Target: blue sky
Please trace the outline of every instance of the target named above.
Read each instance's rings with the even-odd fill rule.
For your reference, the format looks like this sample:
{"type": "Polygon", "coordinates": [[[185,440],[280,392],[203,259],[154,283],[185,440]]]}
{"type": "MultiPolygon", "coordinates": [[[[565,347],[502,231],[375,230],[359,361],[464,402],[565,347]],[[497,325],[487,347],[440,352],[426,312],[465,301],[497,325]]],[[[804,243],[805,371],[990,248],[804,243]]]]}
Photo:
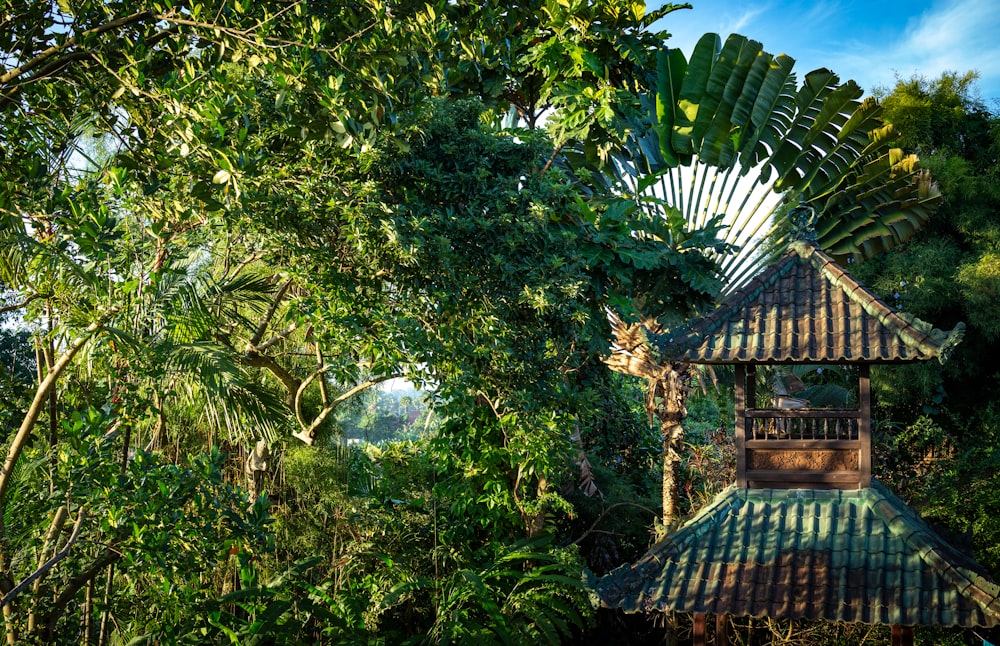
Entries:
{"type": "MultiPolygon", "coordinates": [[[[916,74],[935,79],[944,71],[964,72],[978,69],[980,95],[991,108],[1000,109],[1000,0],[913,0],[906,2],[895,0],[833,0],[829,1],[761,0],[738,2],[723,0],[689,0],[694,9],[675,11],[654,27],[664,29],[673,35],[666,43],[689,53],[700,36],[706,32],[716,32],[723,38],[735,32],[761,42],[765,50],[774,54],[785,53],[796,60],[795,68],[800,79],[807,72],[820,67],[831,69],[843,80],[855,79],[868,94],[875,87],[892,87],[897,75],[908,78],[916,74]]],[[[655,0],[646,0],[650,9],[664,4],[655,0]]]]}

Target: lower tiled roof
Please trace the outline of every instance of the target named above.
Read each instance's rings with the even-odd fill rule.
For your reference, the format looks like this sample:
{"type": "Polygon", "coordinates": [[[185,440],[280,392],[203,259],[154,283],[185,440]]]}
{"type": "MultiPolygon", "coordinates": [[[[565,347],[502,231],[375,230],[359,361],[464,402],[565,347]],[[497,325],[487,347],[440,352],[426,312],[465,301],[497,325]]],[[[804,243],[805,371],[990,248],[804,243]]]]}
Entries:
{"type": "Polygon", "coordinates": [[[993,627],[1000,624],[1000,588],[988,578],[980,565],[947,544],[916,513],[880,484],[874,482],[872,487],[855,491],[728,488],[673,535],[659,542],[636,564],[623,566],[594,582],[602,605],[634,612],[657,610],[885,624],[993,627]]]}

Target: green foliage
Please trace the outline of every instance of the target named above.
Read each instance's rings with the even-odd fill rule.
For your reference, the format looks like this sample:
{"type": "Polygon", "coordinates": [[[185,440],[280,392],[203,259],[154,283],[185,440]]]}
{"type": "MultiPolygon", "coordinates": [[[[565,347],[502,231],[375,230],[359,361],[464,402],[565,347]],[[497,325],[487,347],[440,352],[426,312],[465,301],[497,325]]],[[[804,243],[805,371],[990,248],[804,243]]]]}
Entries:
{"type": "Polygon", "coordinates": [[[997,521],[1000,501],[994,493],[1000,458],[997,449],[998,418],[995,405],[989,403],[980,414],[984,424],[973,433],[967,431],[961,438],[951,435],[946,429],[954,420],[941,424],[926,415],[879,438],[879,447],[883,468],[880,476],[911,501],[923,516],[934,522],[953,544],[971,553],[992,572],[1000,571],[1000,551],[996,548],[1000,536],[1000,525],[997,521]]]}
{"type": "Polygon", "coordinates": [[[969,325],[975,326],[990,341],[1000,340],[1000,309],[996,306],[1000,299],[1000,254],[994,251],[987,251],[974,260],[963,264],[958,270],[956,278],[963,298],[967,304],[966,310],[969,325]]]}
{"type": "Polygon", "coordinates": [[[941,419],[950,434],[961,437],[967,429],[980,427],[984,405],[995,397],[995,366],[991,358],[996,339],[997,300],[991,297],[1000,232],[994,213],[1000,198],[996,184],[997,118],[974,96],[974,75],[946,74],[934,81],[918,77],[899,81],[893,90],[885,94],[886,119],[907,126],[905,144],[919,151],[941,185],[948,206],[929,222],[927,229],[902,250],[858,268],[858,277],[898,308],[947,329],[962,320],[967,323],[965,338],[945,366],[917,366],[894,370],[890,381],[876,384],[883,417],[907,423],[924,411],[944,414],[941,419]],[[981,420],[954,428],[950,419],[981,420]]]}
{"type": "Polygon", "coordinates": [[[688,414],[684,421],[686,444],[681,466],[681,478],[683,493],[681,497],[681,513],[686,515],[695,513],[718,493],[735,480],[735,451],[734,434],[731,429],[735,414],[731,399],[718,388],[704,391],[693,390],[687,404],[688,414]]]}
{"type": "MultiPolygon", "coordinates": [[[[86,613],[119,624],[121,638],[180,643],[443,640],[556,641],[584,623],[579,558],[547,539],[574,513],[562,487],[575,481],[573,429],[596,430],[593,383],[575,376],[607,349],[606,307],[625,307],[651,287],[669,289],[659,306],[681,313],[716,289],[714,266],[701,251],[714,246],[717,229],[650,217],[632,198],[593,200],[561,170],[559,151],[575,146],[597,161],[626,134],[624,117],[636,114],[661,37],[645,29],[673,6],[646,14],[644,2],[375,2],[340,5],[233,1],[155,2],[137,12],[126,2],[20,3],[5,24],[0,61],[0,278],[25,304],[18,313],[50,325],[37,339],[56,354],[97,320],[101,322],[57,382],[50,408],[39,414],[58,462],[47,485],[39,446],[22,457],[0,539],[0,580],[32,569],[48,514],[60,500],[88,509],[80,546],[48,577],[58,638],[78,642],[86,613]],[[433,439],[345,453],[334,449],[271,456],[280,472],[262,477],[277,519],[269,529],[262,499],[251,507],[228,483],[246,478],[246,448],[263,436],[277,455],[292,430],[322,446],[333,445],[336,410],[368,387],[406,375],[427,389],[443,422],[433,439]],[[212,447],[206,462],[186,463],[186,452],[222,445],[233,453],[225,464],[212,447]],[[499,117],[513,104],[529,129],[499,129],[499,117]],[[72,417],[72,411],[105,400],[110,412],[72,417]],[[115,568],[105,605],[99,584],[112,562],[115,568]],[[79,605],[84,586],[93,588],[93,606],[79,605]],[[536,128],[547,113],[555,140],[536,128]]],[[[23,419],[31,397],[29,387],[12,400],[11,421],[23,419]]],[[[645,444],[628,459],[646,460],[645,444]]]]}
{"type": "MultiPolygon", "coordinates": [[[[26,407],[36,368],[34,351],[29,334],[25,329],[13,331],[0,327],[0,427],[5,436],[16,429],[21,420],[16,418],[16,411],[22,410],[26,407]]],[[[4,318],[0,315],[0,326],[4,324],[4,318]]]]}
{"type": "Polygon", "coordinates": [[[555,0],[530,0],[523,2],[449,2],[445,11],[455,26],[451,36],[459,49],[453,63],[447,66],[445,78],[448,88],[482,97],[490,107],[496,103],[502,112],[513,111],[530,129],[545,123],[558,147],[581,141],[590,161],[606,162],[609,151],[627,135],[622,118],[639,111],[638,95],[651,86],[656,52],[669,33],[648,31],[652,24],[675,10],[691,6],[666,3],[653,10],[640,0],[609,0],[562,2],[555,0]]]}
{"type": "Polygon", "coordinates": [[[150,634],[135,638],[129,643],[137,645],[157,643],[162,638],[178,644],[300,644],[307,641],[330,644],[387,643],[384,639],[377,639],[366,630],[357,608],[331,596],[329,583],[314,584],[309,581],[308,572],[322,560],[319,556],[298,560],[276,576],[262,584],[251,578],[244,579],[242,588],[206,603],[196,612],[186,618],[183,625],[164,627],[163,635],[150,634]]]}
{"type": "Polygon", "coordinates": [[[900,142],[917,151],[940,183],[946,204],[921,233],[901,248],[857,269],[858,276],[898,309],[948,329],[963,320],[967,325],[964,339],[945,365],[900,366],[875,372],[876,417],[886,421],[875,449],[884,452],[876,462],[875,475],[890,482],[926,517],[934,521],[953,543],[971,552],[994,574],[1000,569],[997,551],[997,472],[997,387],[996,346],[998,339],[996,290],[1000,224],[996,217],[1000,199],[998,188],[998,117],[976,97],[974,74],[946,74],[934,79],[919,77],[898,80],[893,88],[882,91],[886,117],[906,135],[900,142]]]}
{"type": "Polygon", "coordinates": [[[580,572],[582,565],[573,550],[541,552],[538,545],[515,545],[487,567],[477,571],[465,569],[457,571],[441,588],[436,621],[428,636],[430,642],[446,644],[487,643],[500,644],[537,643],[558,644],[586,623],[585,610],[588,606],[587,594],[580,576],[568,576],[568,572],[580,572]]]}
{"type": "MultiPolygon", "coordinates": [[[[292,564],[293,573],[274,584],[254,587],[252,594],[233,598],[247,605],[250,620],[240,621],[238,615],[223,615],[227,627],[242,638],[257,629],[252,616],[285,613],[289,618],[260,631],[279,641],[310,638],[325,643],[373,642],[398,643],[418,641],[464,643],[472,639],[489,643],[553,643],[583,625],[590,606],[579,575],[583,565],[572,550],[554,548],[548,538],[529,543],[487,543],[476,549],[464,532],[470,516],[450,513],[449,501],[464,494],[457,486],[434,488],[442,468],[432,462],[431,445],[403,443],[352,449],[348,460],[350,495],[344,496],[342,457],[332,452],[299,449],[286,456],[288,489],[276,521],[280,554],[319,553],[315,560],[292,564]]],[[[224,598],[218,602],[223,609],[231,601],[224,598]]]]}
{"type": "MultiPolygon", "coordinates": [[[[204,581],[222,575],[230,552],[248,561],[272,549],[266,529],[269,519],[262,503],[250,505],[245,496],[222,481],[223,456],[217,452],[196,456],[182,467],[168,462],[160,455],[138,451],[123,457],[120,433],[123,421],[104,412],[91,409],[73,414],[63,424],[64,441],[57,451],[51,485],[37,478],[18,480],[15,502],[8,510],[10,533],[19,537],[12,564],[24,574],[32,570],[48,521],[57,508],[65,504],[80,525],[80,541],[47,577],[41,591],[31,602],[47,640],[79,641],[85,607],[68,604],[85,581],[80,573],[102,574],[110,563],[115,565],[116,583],[108,600],[108,609],[131,609],[120,628],[123,636],[181,622],[211,596],[204,581]]],[[[45,457],[38,450],[31,455],[45,457]]]]}
{"type": "MultiPolygon", "coordinates": [[[[657,58],[655,95],[644,104],[649,116],[633,120],[629,141],[615,150],[618,165],[589,170],[611,185],[622,185],[636,195],[656,195],[676,207],[691,230],[713,222],[726,227],[724,242],[740,247],[737,254],[727,248],[718,250],[723,275],[734,285],[750,278],[763,261],[782,251],[791,233],[786,211],[803,201],[816,209],[816,230],[821,246],[845,262],[867,259],[906,240],[922,225],[941,201],[936,187],[918,167],[917,158],[891,146],[897,134],[881,120],[882,108],[872,99],[862,99],[862,90],[852,81],[843,83],[827,69],[808,72],[798,86],[789,56],[768,54],[759,43],[734,33],[723,41],[715,34],[704,34],[688,59],[678,51],[662,47],[657,58]]],[[[574,167],[586,166],[577,159],[574,167]]]]}
{"type": "Polygon", "coordinates": [[[398,390],[372,389],[357,399],[357,405],[343,408],[338,414],[337,423],[344,437],[349,442],[367,442],[379,444],[392,441],[419,440],[432,436],[440,426],[441,421],[432,408],[427,407],[428,402],[420,391],[410,389],[398,390]]]}

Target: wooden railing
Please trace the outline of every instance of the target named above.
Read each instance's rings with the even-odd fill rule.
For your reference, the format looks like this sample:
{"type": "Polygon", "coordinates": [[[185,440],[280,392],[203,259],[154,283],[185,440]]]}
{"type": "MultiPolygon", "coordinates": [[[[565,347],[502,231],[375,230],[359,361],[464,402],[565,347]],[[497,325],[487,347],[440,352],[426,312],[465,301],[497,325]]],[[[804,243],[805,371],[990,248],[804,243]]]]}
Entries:
{"type": "Polygon", "coordinates": [[[756,488],[861,488],[870,486],[871,476],[870,382],[868,365],[859,364],[858,409],[754,408],[756,365],[737,364],[735,387],[737,474],[737,486],[756,488]]]}
{"type": "Polygon", "coordinates": [[[748,440],[859,440],[862,414],[857,410],[759,409],[746,410],[746,438],[748,440]]]}

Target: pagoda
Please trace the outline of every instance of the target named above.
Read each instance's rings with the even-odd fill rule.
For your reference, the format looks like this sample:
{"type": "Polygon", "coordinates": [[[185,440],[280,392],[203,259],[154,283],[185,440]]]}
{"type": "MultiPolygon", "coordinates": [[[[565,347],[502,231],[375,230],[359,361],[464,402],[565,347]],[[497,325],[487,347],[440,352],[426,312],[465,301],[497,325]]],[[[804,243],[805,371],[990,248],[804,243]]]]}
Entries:
{"type": "Polygon", "coordinates": [[[814,236],[800,235],[780,258],[727,298],[711,313],[670,334],[649,334],[648,343],[660,361],[735,366],[736,481],[674,533],[656,543],[638,562],[620,567],[594,582],[601,605],[630,612],[675,611],[694,614],[694,644],[705,645],[708,615],[717,617],[716,644],[727,644],[725,616],[749,616],[891,625],[893,645],[912,645],[914,625],[989,627],[1000,625],[1000,589],[978,563],[943,540],[916,512],[872,477],[872,454],[870,365],[945,359],[962,337],[963,325],[947,333],[887,305],[816,246],[814,236]],[[797,395],[791,366],[837,367],[857,379],[851,408],[822,408],[797,395]],[[766,370],[774,376],[766,392],[758,392],[758,372],[766,370]]]}

